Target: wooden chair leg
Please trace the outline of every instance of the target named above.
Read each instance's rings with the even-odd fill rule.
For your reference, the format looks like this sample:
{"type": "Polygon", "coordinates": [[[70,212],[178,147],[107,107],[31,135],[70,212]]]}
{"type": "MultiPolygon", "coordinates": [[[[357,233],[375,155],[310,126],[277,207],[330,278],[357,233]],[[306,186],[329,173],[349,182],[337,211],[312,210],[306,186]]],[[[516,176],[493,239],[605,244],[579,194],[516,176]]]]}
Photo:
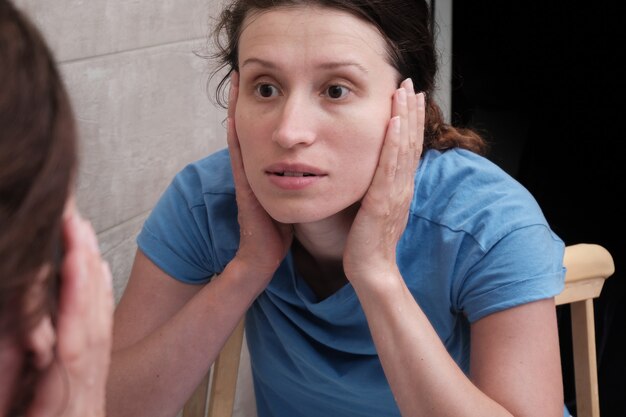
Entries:
{"type": "Polygon", "coordinates": [[[576,302],[571,304],[572,338],[575,376],[577,417],[599,417],[600,413],[599,409],[597,372],[594,319],[593,299],[587,299],[582,301],[576,302]]]}
{"type": "Polygon", "coordinates": [[[233,410],[241,349],[244,333],[244,319],[242,319],[229,338],[213,366],[213,373],[209,405],[208,417],[231,417],[233,410]]]}

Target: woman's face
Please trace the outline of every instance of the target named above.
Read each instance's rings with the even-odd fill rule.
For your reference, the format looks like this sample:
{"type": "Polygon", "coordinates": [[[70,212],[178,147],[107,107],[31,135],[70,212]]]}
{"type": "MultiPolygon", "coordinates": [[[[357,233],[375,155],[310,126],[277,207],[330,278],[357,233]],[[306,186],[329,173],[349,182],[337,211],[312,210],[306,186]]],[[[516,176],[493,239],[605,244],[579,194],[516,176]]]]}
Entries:
{"type": "Polygon", "coordinates": [[[375,27],[348,13],[321,7],[275,8],[246,18],[239,45],[240,86],[235,119],[247,177],[258,200],[273,218],[283,223],[303,223],[321,220],[340,212],[361,200],[370,185],[391,114],[391,100],[398,83],[399,74],[387,61],[385,41],[375,27]]]}

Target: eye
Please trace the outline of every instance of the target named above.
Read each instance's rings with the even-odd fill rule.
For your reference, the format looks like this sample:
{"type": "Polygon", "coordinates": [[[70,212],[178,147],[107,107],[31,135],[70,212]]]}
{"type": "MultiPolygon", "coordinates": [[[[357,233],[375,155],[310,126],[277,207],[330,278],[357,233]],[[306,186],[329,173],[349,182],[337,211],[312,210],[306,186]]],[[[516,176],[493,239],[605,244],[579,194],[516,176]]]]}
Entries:
{"type": "Polygon", "coordinates": [[[261,97],[264,98],[270,98],[275,96],[278,95],[278,90],[274,85],[266,83],[261,83],[257,85],[256,85],[255,89],[257,94],[261,97]]]}
{"type": "Polygon", "coordinates": [[[331,85],[326,89],[325,93],[328,97],[334,100],[336,100],[344,98],[350,93],[350,89],[344,86],[338,85],[331,85]]]}

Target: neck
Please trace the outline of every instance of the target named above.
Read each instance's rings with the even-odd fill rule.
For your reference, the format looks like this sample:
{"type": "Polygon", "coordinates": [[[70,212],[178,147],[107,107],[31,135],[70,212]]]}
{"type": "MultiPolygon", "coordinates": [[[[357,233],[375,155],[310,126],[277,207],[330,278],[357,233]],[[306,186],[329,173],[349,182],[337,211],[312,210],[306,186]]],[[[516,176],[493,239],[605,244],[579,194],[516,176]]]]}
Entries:
{"type": "Polygon", "coordinates": [[[343,254],[348,234],[359,205],[355,205],[329,218],[317,222],[294,225],[295,238],[292,248],[296,269],[317,296],[318,300],[322,300],[331,295],[348,282],[343,271],[343,254]]]}
{"type": "Polygon", "coordinates": [[[302,223],[294,225],[294,233],[296,238],[300,244],[316,261],[320,263],[341,261],[343,258],[343,253],[350,229],[359,207],[358,203],[333,216],[315,222],[307,223],[302,223]]]}

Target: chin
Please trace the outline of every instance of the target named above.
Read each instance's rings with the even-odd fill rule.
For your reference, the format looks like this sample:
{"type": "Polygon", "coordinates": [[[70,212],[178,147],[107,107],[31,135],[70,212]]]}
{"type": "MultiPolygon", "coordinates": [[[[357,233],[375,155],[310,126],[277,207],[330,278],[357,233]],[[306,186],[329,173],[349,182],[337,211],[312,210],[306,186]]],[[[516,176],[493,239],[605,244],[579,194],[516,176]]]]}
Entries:
{"type": "Polygon", "coordinates": [[[350,217],[354,217],[360,205],[360,201],[346,206],[337,207],[326,204],[317,205],[309,204],[305,206],[285,206],[283,205],[279,207],[275,206],[263,206],[268,214],[277,222],[285,224],[299,224],[312,223],[329,219],[336,216],[343,217],[347,215],[350,217]]]}
{"type": "Polygon", "coordinates": [[[281,209],[271,209],[266,208],[266,210],[270,216],[277,222],[285,224],[295,224],[316,222],[325,218],[329,217],[329,213],[321,213],[317,211],[309,212],[309,211],[296,208],[290,209],[281,208],[281,209]]]}

